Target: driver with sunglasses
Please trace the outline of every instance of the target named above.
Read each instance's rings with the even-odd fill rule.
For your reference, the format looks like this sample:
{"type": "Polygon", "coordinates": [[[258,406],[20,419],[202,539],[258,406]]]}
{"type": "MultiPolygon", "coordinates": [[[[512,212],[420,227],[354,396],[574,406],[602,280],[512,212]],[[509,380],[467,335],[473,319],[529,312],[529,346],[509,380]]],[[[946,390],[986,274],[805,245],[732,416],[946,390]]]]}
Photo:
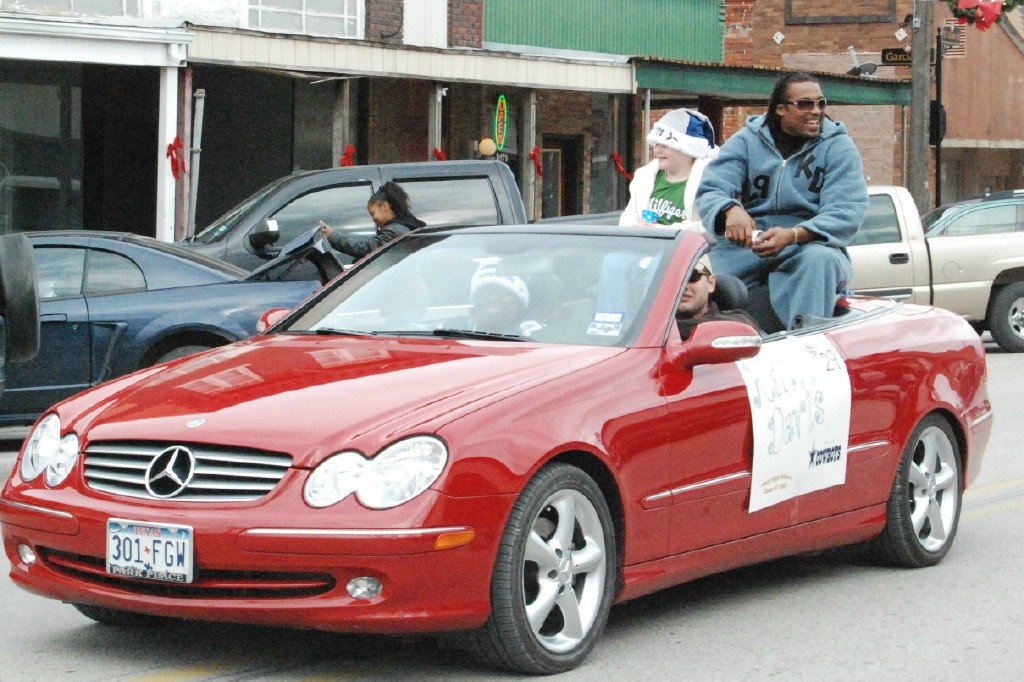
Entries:
{"type": "Polygon", "coordinates": [[[768,284],[771,305],[782,323],[790,327],[798,314],[831,318],[836,301],[852,276],[852,266],[846,248],[863,221],[869,203],[861,156],[843,124],[825,116],[826,103],[818,81],[811,75],[797,72],[785,74],[776,82],[766,114],[749,117],[745,125],[722,146],[719,156],[708,165],[698,190],[697,205],[703,223],[720,236],[710,253],[716,272],[736,275],[749,287],[768,284]]]}
{"type": "Polygon", "coordinates": [[[750,315],[741,309],[720,310],[716,302],[710,299],[717,286],[717,279],[713,271],[707,254],[701,256],[684,287],[676,311],[676,322],[682,339],[686,340],[691,336],[694,328],[700,323],[711,320],[728,320],[742,322],[760,332],[759,326],[750,315]]]}

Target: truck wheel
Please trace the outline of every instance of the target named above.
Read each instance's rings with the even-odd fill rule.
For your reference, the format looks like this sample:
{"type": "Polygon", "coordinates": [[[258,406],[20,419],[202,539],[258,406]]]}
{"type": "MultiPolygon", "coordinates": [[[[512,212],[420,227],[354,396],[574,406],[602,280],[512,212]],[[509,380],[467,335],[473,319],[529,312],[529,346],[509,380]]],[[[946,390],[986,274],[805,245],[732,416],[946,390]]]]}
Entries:
{"type": "Polygon", "coordinates": [[[0,236],[0,312],[5,320],[7,337],[6,354],[8,362],[21,362],[33,359],[38,353],[40,336],[38,291],[32,248],[24,234],[15,233],[0,236]]]}
{"type": "Polygon", "coordinates": [[[988,327],[996,343],[1004,350],[1008,352],[1024,352],[1024,282],[1019,281],[1008,284],[1001,289],[994,298],[990,306],[988,317],[988,327]]]}

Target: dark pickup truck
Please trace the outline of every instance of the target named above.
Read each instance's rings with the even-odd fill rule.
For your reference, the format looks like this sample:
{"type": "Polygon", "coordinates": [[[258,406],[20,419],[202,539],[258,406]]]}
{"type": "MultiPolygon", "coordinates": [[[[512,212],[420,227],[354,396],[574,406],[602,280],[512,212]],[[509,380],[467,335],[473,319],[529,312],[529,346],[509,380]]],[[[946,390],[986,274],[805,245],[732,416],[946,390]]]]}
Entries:
{"type": "Polygon", "coordinates": [[[527,223],[527,217],[521,196],[510,168],[500,161],[463,161],[456,160],[342,167],[323,170],[301,172],[275,180],[242,202],[183,244],[250,271],[276,256],[280,246],[287,244],[323,220],[334,228],[360,235],[373,233],[375,228],[367,210],[367,201],[374,191],[389,180],[397,182],[409,195],[412,212],[429,226],[459,226],[527,223]]]}

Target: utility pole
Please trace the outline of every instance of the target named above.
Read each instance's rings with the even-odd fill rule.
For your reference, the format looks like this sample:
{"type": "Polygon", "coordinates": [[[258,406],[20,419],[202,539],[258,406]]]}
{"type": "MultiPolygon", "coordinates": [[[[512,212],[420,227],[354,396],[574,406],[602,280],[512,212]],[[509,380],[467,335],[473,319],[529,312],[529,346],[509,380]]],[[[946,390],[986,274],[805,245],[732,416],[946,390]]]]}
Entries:
{"type": "Polygon", "coordinates": [[[930,51],[932,39],[932,0],[914,0],[912,48],[912,75],[910,141],[907,175],[908,181],[908,188],[919,210],[922,214],[931,209],[931,199],[927,184],[929,165],[929,128],[931,89],[930,64],[930,51]]]}

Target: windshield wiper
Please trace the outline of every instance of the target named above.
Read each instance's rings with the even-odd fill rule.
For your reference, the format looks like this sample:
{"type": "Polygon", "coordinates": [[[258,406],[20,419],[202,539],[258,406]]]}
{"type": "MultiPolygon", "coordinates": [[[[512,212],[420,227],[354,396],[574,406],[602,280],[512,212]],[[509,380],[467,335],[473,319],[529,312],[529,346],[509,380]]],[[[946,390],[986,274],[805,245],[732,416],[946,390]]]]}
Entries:
{"type": "Polygon", "coordinates": [[[430,332],[433,336],[470,339],[511,341],[523,341],[524,339],[518,335],[494,332],[459,329],[453,329],[442,328],[435,329],[430,332]]]}

